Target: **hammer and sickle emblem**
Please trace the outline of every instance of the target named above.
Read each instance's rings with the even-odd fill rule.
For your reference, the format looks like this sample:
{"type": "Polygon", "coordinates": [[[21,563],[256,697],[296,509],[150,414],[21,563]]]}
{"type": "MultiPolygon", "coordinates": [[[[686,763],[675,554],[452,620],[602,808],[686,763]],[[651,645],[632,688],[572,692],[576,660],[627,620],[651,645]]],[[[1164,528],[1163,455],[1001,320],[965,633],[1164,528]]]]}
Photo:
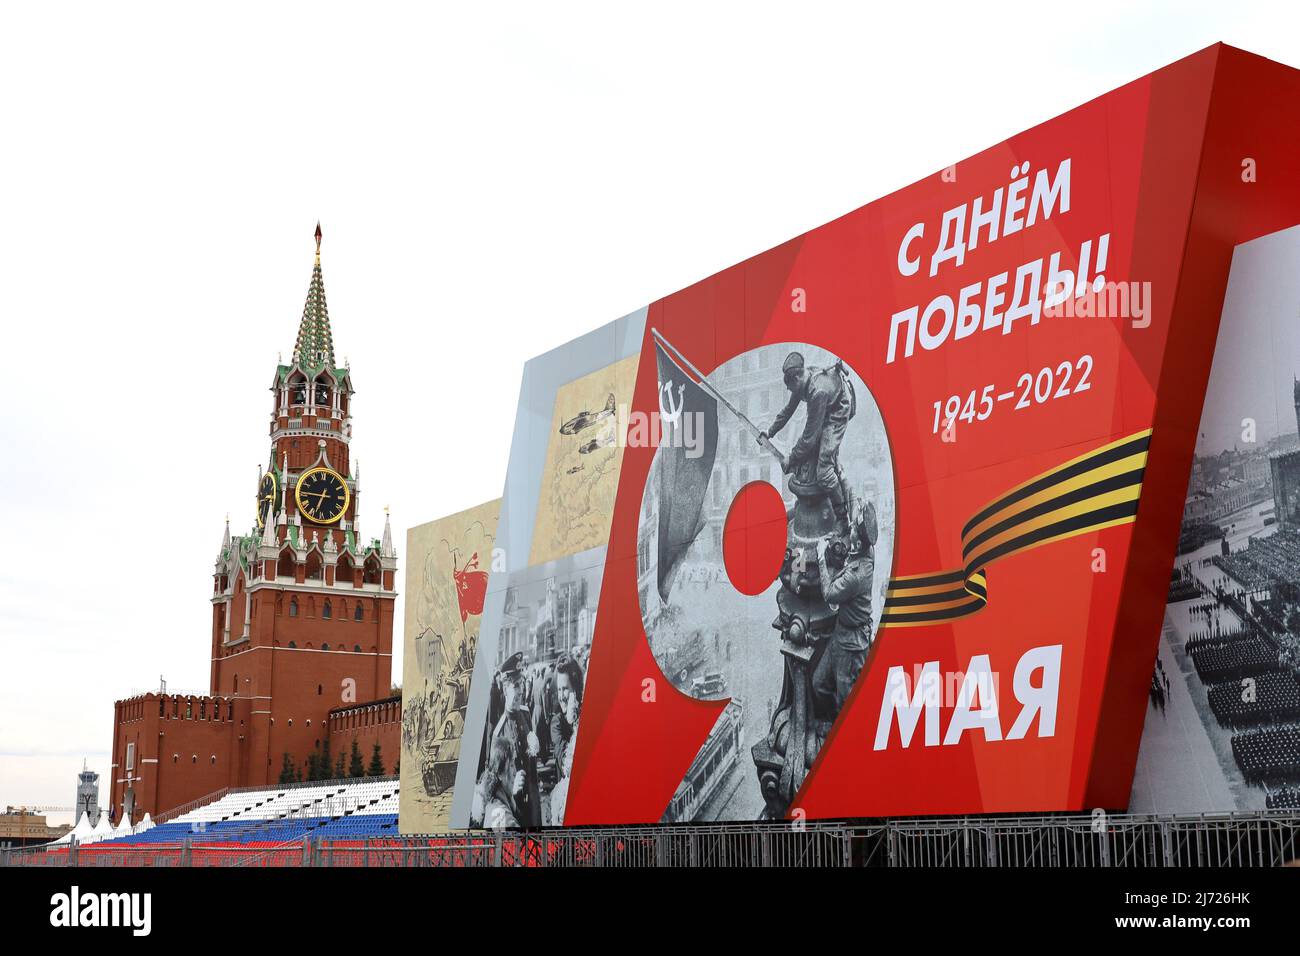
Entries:
{"type": "Polygon", "coordinates": [[[678,386],[677,401],[673,403],[672,388],[674,382],[670,379],[660,386],[661,396],[659,400],[661,419],[670,424],[674,424],[679,419],[683,409],[684,401],[684,384],[678,386]],[[665,406],[665,397],[668,401],[665,406]]]}

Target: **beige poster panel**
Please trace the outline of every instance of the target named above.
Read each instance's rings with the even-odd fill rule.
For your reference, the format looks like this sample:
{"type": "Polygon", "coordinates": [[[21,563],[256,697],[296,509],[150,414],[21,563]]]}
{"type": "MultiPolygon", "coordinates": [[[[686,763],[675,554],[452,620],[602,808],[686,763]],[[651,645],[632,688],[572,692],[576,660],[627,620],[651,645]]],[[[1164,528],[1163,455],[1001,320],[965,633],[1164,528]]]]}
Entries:
{"type": "Polygon", "coordinates": [[[627,411],[631,403],[639,355],[634,355],[558,388],[532,541],[529,565],[538,565],[596,547],[604,546],[608,540],[622,459],[627,411]]]}
{"type": "Polygon", "coordinates": [[[408,530],[405,602],[399,829],[404,834],[445,832],[449,827],[449,816],[470,683],[501,503],[499,499],[408,530]]]}

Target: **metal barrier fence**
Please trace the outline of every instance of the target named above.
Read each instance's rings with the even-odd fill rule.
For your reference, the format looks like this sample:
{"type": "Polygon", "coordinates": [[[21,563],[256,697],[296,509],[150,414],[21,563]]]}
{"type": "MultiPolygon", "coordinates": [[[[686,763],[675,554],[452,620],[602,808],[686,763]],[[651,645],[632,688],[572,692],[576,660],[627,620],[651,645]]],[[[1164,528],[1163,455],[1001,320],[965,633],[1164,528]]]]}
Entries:
{"type": "Polygon", "coordinates": [[[886,865],[980,867],[1014,866],[1123,867],[1186,866],[1276,866],[1300,859],[1300,814],[1293,811],[1217,816],[1164,817],[1112,815],[1101,817],[977,818],[891,821],[884,826],[886,865]]]}
{"type": "Polygon", "coordinates": [[[274,846],[206,845],[193,840],[177,845],[99,845],[25,848],[0,851],[0,866],[221,867],[852,867],[1024,867],[1275,866],[1300,859],[1300,811],[1265,811],[1260,813],[1194,817],[1109,815],[1099,818],[1071,816],[898,819],[873,823],[789,825],[771,824],[620,827],[536,831],[481,831],[355,841],[302,841],[274,846]]]}

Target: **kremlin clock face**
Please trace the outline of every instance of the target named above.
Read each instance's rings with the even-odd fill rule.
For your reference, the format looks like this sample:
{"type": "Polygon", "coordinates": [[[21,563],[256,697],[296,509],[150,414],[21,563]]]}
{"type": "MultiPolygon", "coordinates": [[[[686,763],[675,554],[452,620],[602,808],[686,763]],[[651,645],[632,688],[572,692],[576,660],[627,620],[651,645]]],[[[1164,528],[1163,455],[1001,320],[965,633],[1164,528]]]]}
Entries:
{"type": "Polygon", "coordinates": [[[258,493],[257,516],[258,528],[264,527],[267,522],[271,520],[275,512],[276,500],[278,496],[278,481],[273,471],[264,474],[260,484],[258,493]]]}
{"type": "Polygon", "coordinates": [[[319,524],[331,524],[338,521],[345,513],[350,502],[350,492],[344,479],[333,470],[323,467],[317,467],[309,470],[299,477],[295,490],[295,499],[298,507],[304,516],[319,524]]]}

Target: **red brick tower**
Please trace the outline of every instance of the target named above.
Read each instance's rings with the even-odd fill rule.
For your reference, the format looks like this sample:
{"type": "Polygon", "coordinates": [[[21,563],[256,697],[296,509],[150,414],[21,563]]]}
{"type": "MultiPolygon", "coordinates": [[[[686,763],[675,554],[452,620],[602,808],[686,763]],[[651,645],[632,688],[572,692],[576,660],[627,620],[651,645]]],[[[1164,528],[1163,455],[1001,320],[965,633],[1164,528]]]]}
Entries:
{"type": "Polygon", "coordinates": [[[316,258],[290,365],[278,365],[272,384],[269,460],[256,489],[256,533],[223,544],[214,575],[211,692],[268,701],[267,707],[252,707],[250,784],[275,781],[285,752],[301,765],[323,738],[329,708],[389,696],[390,686],[396,559],[386,518],[383,540],[363,540],[357,523],[360,478],[350,458],[352,381],[349,368],[336,364],[320,262],[320,230],[318,225],[316,258]]]}
{"type": "Polygon", "coordinates": [[[129,803],[137,820],[145,810],[157,814],[225,786],[254,786],[278,781],[285,753],[301,769],[328,738],[329,710],[389,697],[397,560],[387,516],[381,539],[365,540],[358,525],[359,471],[350,455],[353,386],[350,369],[336,363],[320,262],[321,229],[317,226],[315,263],[290,365],[278,364],[271,386],[270,449],[258,481],[252,527],[247,535],[231,535],[228,519],[213,573],[210,697],[173,699],[174,695],[150,695],[117,703],[112,802],[115,819],[129,803]],[[192,741],[195,721],[209,725],[192,741]]]}

